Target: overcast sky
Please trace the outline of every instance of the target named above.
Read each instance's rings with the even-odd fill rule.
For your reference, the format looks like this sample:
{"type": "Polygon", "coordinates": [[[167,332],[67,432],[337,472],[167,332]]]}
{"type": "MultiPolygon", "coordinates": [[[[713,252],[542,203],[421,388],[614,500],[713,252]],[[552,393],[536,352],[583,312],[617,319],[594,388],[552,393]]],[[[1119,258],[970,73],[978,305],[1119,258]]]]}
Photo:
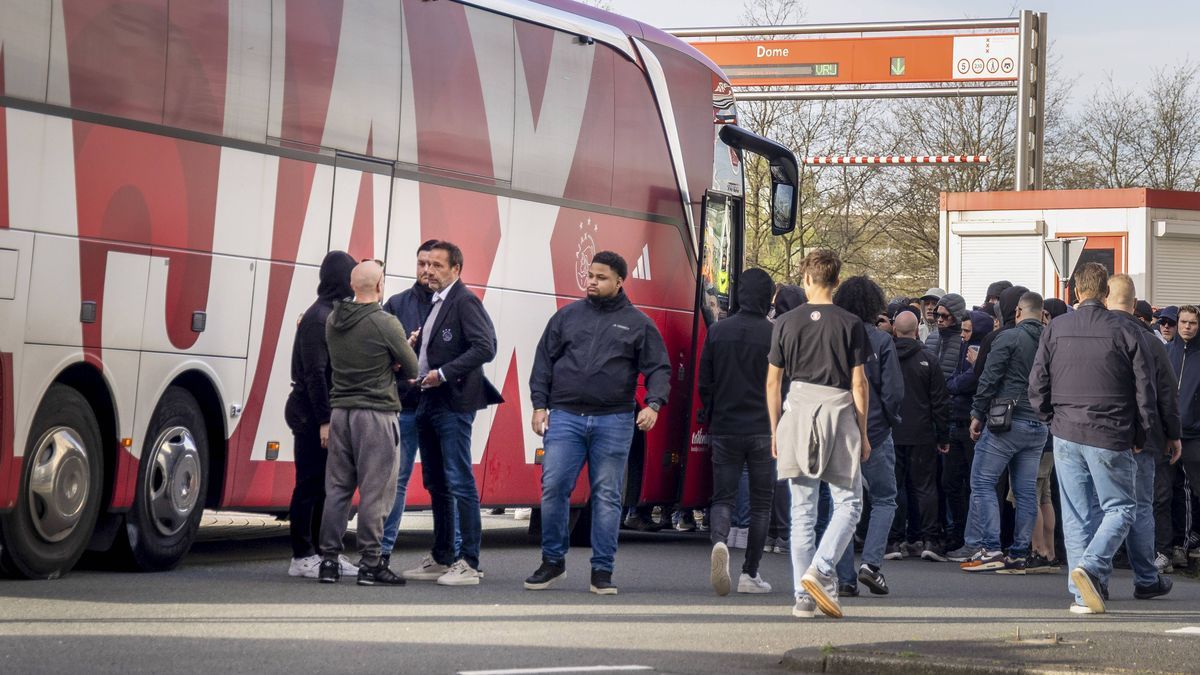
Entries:
{"type": "MultiPolygon", "coordinates": [[[[807,11],[805,22],[816,23],[1006,17],[1021,9],[1047,12],[1053,58],[1061,60],[1061,76],[1075,79],[1074,103],[1085,97],[1110,73],[1122,87],[1136,88],[1158,68],[1175,65],[1186,60],[1200,61],[1200,3],[1195,0],[1140,0],[1136,2],[1112,0],[1042,0],[1019,4],[1010,1],[982,0],[959,2],[948,0],[863,0],[845,1],[811,0],[804,3],[807,11]]],[[[742,0],[609,0],[615,11],[660,27],[741,25],[742,0]]]]}

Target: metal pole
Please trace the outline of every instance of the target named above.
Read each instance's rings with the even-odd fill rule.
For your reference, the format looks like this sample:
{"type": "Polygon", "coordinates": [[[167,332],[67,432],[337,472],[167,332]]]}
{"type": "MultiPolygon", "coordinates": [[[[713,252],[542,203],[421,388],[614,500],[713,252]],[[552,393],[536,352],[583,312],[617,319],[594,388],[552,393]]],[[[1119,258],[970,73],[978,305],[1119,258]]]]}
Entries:
{"type": "Polygon", "coordinates": [[[802,24],[771,26],[729,26],[673,28],[665,29],[666,32],[681,38],[704,37],[724,37],[766,35],[802,35],[817,34],[922,31],[1015,28],[1020,26],[1018,18],[995,18],[991,19],[977,19],[933,20],[909,22],[879,22],[824,24],[802,24]]]}
{"type": "Polygon", "coordinates": [[[1018,95],[1019,86],[994,86],[992,87],[941,87],[919,88],[867,89],[809,90],[735,91],[736,101],[760,101],[789,100],[793,101],[816,100],[889,99],[918,98],[942,98],[988,96],[1009,96],[1018,95]]]}
{"type": "Polygon", "coordinates": [[[1034,69],[1033,59],[1034,21],[1033,11],[1021,10],[1019,17],[1019,54],[1017,95],[1018,99],[1016,129],[1017,138],[1016,147],[1015,190],[1022,191],[1034,188],[1032,159],[1030,146],[1034,130],[1030,122],[1037,123],[1032,118],[1032,80],[1034,69]]]}
{"type": "Polygon", "coordinates": [[[1047,12],[1037,13],[1036,42],[1036,52],[1037,56],[1035,92],[1036,102],[1034,109],[1036,117],[1036,123],[1033,129],[1034,137],[1033,160],[1035,167],[1033,174],[1033,189],[1039,190],[1043,189],[1045,124],[1045,105],[1047,82],[1047,53],[1048,49],[1047,12]]]}

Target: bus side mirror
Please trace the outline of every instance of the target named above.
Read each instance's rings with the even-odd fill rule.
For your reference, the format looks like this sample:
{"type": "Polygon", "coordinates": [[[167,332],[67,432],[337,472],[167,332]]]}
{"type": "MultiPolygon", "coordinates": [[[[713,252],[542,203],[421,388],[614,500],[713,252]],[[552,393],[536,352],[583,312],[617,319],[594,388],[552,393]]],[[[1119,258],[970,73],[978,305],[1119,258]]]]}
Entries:
{"type": "Polygon", "coordinates": [[[771,220],[772,234],[777,236],[790,233],[795,229],[798,204],[797,203],[795,186],[786,182],[778,182],[773,179],[772,183],[771,220]]]}

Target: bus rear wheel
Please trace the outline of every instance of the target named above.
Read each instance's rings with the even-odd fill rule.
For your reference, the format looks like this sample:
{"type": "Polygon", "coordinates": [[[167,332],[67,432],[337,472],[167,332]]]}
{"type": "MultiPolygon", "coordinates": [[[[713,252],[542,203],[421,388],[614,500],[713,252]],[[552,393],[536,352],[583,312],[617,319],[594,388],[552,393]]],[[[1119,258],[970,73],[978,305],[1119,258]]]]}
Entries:
{"type": "Polygon", "coordinates": [[[18,500],[11,512],[0,517],[0,567],[6,574],[35,579],[54,579],[69,571],[83,554],[90,539],[99,513],[102,489],[103,463],[99,425],[87,400],[77,390],[62,384],[53,384],[48,390],[34,418],[24,458],[18,500]]]}
{"type": "Polygon", "coordinates": [[[204,418],[194,397],[182,387],[171,387],[166,390],[151,419],[139,464],[137,486],[133,505],[126,517],[123,553],[132,567],[139,571],[162,571],[173,569],[188,551],[195,538],[203,512],[208,470],[208,442],[204,418]]]}

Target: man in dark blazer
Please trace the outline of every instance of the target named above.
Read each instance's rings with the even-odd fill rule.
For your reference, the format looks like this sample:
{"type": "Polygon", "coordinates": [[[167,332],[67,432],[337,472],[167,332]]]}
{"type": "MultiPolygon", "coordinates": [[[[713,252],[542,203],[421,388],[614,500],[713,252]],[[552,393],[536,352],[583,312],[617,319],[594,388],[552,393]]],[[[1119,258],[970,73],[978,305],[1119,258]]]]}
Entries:
{"type": "Polygon", "coordinates": [[[415,580],[435,580],[442,586],[478,585],[481,526],[478,489],[474,478],[471,451],[472,426],[477,411],[503,401],[498,392],[483,375],[482,366],[494,359],[497,345],[494,327],[480,300],[459,280],[463,266],[462,250],[451,242],[439,241],[430,248],[424,278],[432,293],[432,307],[417,339],[418,378],[411,383],[421,388],[416,420],[425,486],[431,495],[434,519],[434,546],[418,567],[404,573],[405,578],[415,580]],[[461,547],[455,551],[455,506],[461,535],[461,547]]]}

